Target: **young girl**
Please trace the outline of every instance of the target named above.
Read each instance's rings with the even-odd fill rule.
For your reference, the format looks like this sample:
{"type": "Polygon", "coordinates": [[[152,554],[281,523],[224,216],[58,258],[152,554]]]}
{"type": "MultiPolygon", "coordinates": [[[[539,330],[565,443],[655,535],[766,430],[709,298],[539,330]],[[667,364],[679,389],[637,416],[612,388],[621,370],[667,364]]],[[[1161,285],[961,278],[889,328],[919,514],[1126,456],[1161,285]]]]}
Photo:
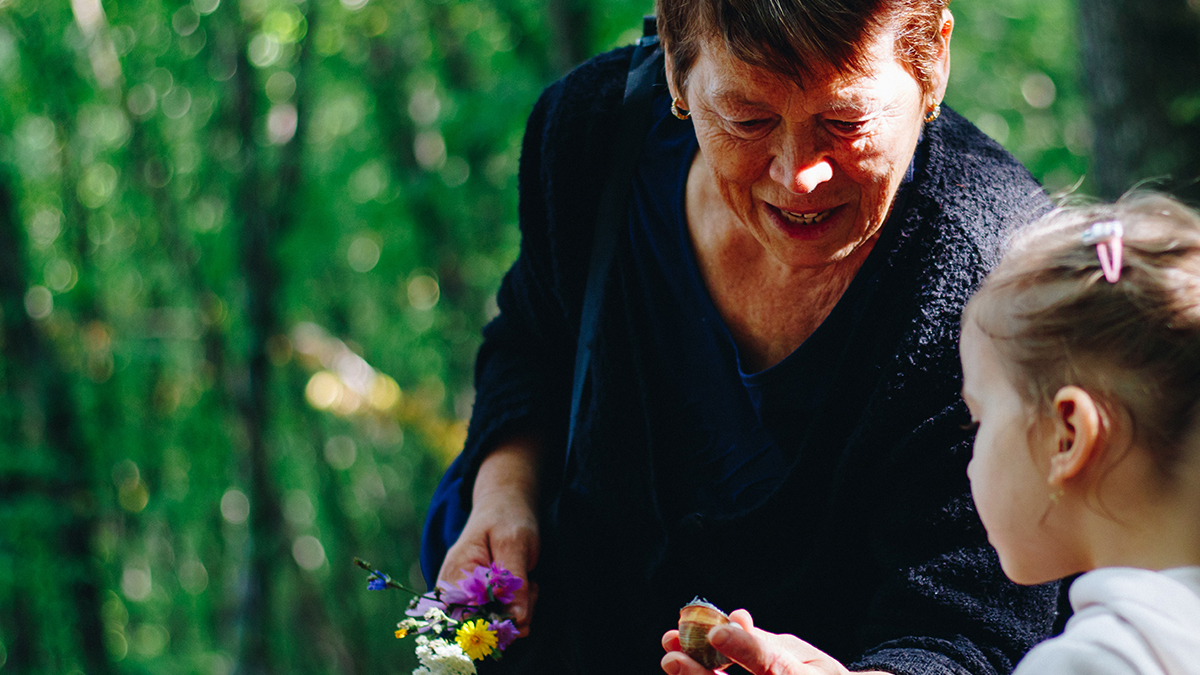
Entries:
{"type": "Polygon", "coordinates": [[[1141,192],[1111,205],[1060,208],[1026,230],[965,308],[962,333],[963,395],[978,429],[968,473],[978,511],[1007,576],[1021,584],[1035,584],[1086,571],[1069,589],[1074,614],[1062,635],[1036,646],[1019,665],[1015,675],[1042,673],[1135,673],[1200,674],[1200,214],[1165,196],[1141,192]]]}

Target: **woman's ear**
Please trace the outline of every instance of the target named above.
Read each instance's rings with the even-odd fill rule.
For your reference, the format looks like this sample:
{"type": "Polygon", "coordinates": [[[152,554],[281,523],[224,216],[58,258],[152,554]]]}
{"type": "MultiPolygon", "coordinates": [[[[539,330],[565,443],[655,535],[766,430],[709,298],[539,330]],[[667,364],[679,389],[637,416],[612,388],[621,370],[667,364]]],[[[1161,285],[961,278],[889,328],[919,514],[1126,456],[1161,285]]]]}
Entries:
{"type": "Polygon", "coordinates": [[[931,94],[933,99],[932,103],[939,103],[944,100],[950,73],[950,45],[954,24],[954,18],[949,9],[945,7],[942,11],[941,21],[938,33],[939,43],[939,51],[934,64],[934,75],[935,79],[931,94]]]}
{"type": "Polygon", "coordinates": [[[661,44],[664,51],[664,66],[667,83],[672,100],[679,99],[681,95],[675,84],[675,71],[673,59],[670,50],[666,49],[666,44],[661,44]]]}
{"type": "Polygon", "coordinates": [[[1051,486],[1060,488],[1068,481],[1080,475],[1098,454],[1102,427],[1100,410],[1094,398],[1086,391],[1076,386],[1071,385],[1061,388],[1053,399],[1054,447],[1050,456],[1048,480],[1051,486]]]}

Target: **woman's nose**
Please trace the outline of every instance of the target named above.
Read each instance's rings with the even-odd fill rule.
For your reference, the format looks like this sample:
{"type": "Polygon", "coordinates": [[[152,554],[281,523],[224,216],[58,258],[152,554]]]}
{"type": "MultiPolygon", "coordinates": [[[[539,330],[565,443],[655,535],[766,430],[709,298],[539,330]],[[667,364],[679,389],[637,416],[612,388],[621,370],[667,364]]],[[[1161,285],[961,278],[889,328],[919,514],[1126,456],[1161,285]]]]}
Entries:
{"type": "Polygon", "coordinates": [[[783,153],[776,157],[771,169],[772,179],[786,187],[790,192],[802,194],[811,192],[823,183],[829,181],[833,176],[832,164],[828,157],[819,152],[802,153],[795,150],[791,152],[783,153]]]}

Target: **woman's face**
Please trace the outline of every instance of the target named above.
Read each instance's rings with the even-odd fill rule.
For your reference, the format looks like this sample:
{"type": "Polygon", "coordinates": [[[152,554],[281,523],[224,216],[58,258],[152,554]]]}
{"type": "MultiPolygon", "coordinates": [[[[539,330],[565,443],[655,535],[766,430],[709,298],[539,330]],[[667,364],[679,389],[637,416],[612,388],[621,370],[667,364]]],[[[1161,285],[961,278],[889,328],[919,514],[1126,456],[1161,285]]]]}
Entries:
{"type": "MultiPolygon", "coordinates": [[[[891,35],[884,35],[867,46],[867,66],[862,74],[846,74],[822,68],[801,83],[733,58],[718,40],[709,40],[688,75],[686,97],[703,158],[719,191],[738,223],[748,229],[762,246],[782,262],[792,267],[820,267],[841,260],[878,233],[890,210],[895,195],[913,155],[928,105],[917,81],[895,57],[891,35]]],[[[943,86],[938,83],[934,96],[939,99],[943,86]]]]}
{"type": "Polygon", "coordinates": [[[1047,521],[1047,513],[1052,507],[1048,452],[1041,452],[1040,445],[1055,442],[1053,434],[1034,428],[1036,415],[1011,382],[993,342],[973,321],[967,320],[960,341],[960,355],[963,371],[963,395],[977,428],[972,457],[967,469],[972,495],[991,544],[997,551],[1004,571],[1011,580],[1024,584],[1034,584],[1060,578],[1072,570],[1061,558],[1065,553],[1063,537],[1047,521]]]}

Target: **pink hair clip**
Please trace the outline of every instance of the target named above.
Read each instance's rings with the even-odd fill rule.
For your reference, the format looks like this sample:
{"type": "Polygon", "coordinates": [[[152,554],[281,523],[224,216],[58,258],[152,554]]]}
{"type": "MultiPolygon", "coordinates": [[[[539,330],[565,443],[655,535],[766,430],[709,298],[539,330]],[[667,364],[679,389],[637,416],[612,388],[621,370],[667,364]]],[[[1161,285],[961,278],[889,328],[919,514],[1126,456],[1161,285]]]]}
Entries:
{"type": "Polygon", "coordinates": [[[1114,284],[1119,280],[1122,266],[1123,226],[1119,221],[1104,221],[1095,223],[1083,233],[1083,244],[1088,245],[1095,244],[1100,264],[1105,278],[1110,284],[1114,284]]]}

